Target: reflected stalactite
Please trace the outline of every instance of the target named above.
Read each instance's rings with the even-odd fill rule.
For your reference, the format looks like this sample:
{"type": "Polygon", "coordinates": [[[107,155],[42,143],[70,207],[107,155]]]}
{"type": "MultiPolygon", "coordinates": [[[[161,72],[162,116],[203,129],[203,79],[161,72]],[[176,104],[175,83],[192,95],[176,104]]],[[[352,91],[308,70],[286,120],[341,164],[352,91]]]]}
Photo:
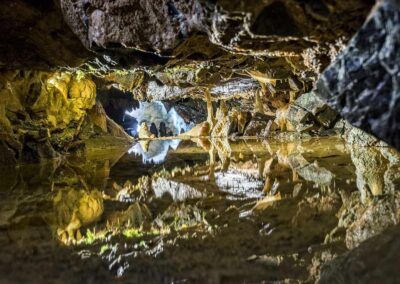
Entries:
{"type": "Polygon", "coordinates": [[[210,126],[210,130],[214,128],[215,122],[214,113],[212,101],[211,94],[209,90],[210,89],[206,89],[205,92],[205,97],[207,105],[207,122],[208,122],[210,126]]]}
{"type": "Polygon", "coordinates": [[[166,159],[167,155],[170,150],[175,150],[179,145],[181,140],[178,139],[174,140],[140,140],[129,149],[128,153],[134,154],[142,157],[143,164],[151,163],[160,164],[166,159]]]}
{"type": "MultiPolygon", "coordinates": [[[[190,250],[209,251],[208,242],[219,252],[219,248],[233,245],[255,261],[279,260],[280,265],[293,260],[293,255],[301,255],[306,272],[312,261],[322,261],[320,254],[325,253],[325,247],[337,254],[347,247],[352,248],[374,235],[399,222],[398,209],[400,204],[396,187],[400,182],[399,171],[400,159],[398,154],[385,148],[374,149],[375,160],[366,167],[357,169],[370,149],[347,149],[339,139],[311,139],[300,141],[277,141],[273,139],[261,141],[251,139],[232,141],[225,138],[203,138],[188,140],[149,140],[147,152],[141,149],[141,157],[127,153],[121,159],[121,152],[111,156],[94,156],[90,158],[71,157],[50,169],[39,169],[40,177],[36,178],[34,174],[20,174],[21,182],[0,180],[14,189],[6,201],[15,198],[19,201],[0,209],[0,219],[2,226],[18,226],[10,235],[26,242],[19,234],[21,227],[31,224],[30,229],[35,231],[39,218],[43,218],[47,227],[41,229],[58,242],[71,246],[71,250],[84,251],[87,258],[98,258],[117,275],[134,273],[132,263],[142,263],[151,257],[151,263],[158,267],[159,256],[166,252],[171,257],[184,258],[184,253],[179,248],[190,246],[190,250]],[[377,174],[384,181],[382,193],[374,196],[371,187],[377,174]],[[262,249],[269,248],[266,255],[259,255],[251,249],[241,246],[249,242],[262,249]],[[360,178],[369,192],[361,203],[361,191],[355,190],[360,178]],[[24,185],[35,193],[31,199],[25,197],[24,185]],[[40,210],[31,212],[20,210],[20,206],[40,210]],[[305,256],[298,248],[311,247],[305,256]],[[284,243],[285,253],[274,251],[284,243]],[[230,236],[229,243],[225,245],[226,235],[230,236]],[[46,192],[40,200],[34,198],[46,192]],[[136,164],[143,168],[130,167],[136,164]],[[172,141],[178,141],[174,148],[172,141]]],[[[134,147],[142,147],[138,142],[134,147]]]]}
{"type": "MultiPolygon", "coordinates": [[[[226,171],[229,168],[231,155],[231,148],[229,142],[227,138],[223,139],[211,139],[211,142],[217,152],[218,156],[219,159],[221,163],[222,169],[226,171]]],[[[211,157],[210,160],[211,162],[211,157]]]]}
{"type": "Polygon", "coordinates": [[[211,146],[208,153],[209,153],[209,171],[208,178],[211,182],[215,182],[215,176],[216,158],[217,152],[213,143],[211,143],[211,146]]]}
{"type": "Polygon", "coordinates": [[[262,157],[257,159],[258,169],[258,175],[260,179],[262,179],[264,175],[265,165],[266,161],[266,157],[262,157]]]}

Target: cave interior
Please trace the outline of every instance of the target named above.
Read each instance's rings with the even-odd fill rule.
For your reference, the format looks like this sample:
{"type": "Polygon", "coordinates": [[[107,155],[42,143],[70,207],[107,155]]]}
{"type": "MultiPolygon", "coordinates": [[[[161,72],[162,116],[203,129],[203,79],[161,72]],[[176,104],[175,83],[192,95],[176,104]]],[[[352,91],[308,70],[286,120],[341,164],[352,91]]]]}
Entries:
{"type": "Polygon", "coordinates": [[[1,0],[0,8],[0,278],[6,283],[398,283],[400,250],[400,58],[400,2],[396,0],[14,0],[1,0]]]}

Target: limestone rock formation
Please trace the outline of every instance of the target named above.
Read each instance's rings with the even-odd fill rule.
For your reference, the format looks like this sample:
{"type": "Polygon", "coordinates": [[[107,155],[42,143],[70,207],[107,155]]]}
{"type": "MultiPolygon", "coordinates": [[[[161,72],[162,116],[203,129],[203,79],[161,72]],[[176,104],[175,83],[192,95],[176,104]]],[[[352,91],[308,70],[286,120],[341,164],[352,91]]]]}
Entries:
{"type": "Polygon", "coordinates": [[[2,146],[4,150],[2,156],[14,156],[11,160],[40,161],[40,160],[56,158],[58,152],[68,151],[70,147],[74,147],[75,143],[95,136],[99,133],[105,135],[109,134],[130,141],[131,139],[119,125],[109,119],[101,106],[96,105],[96,88],[95,83],[81,72],[52,72],[30,71],[9,71],[0,76],[0,102],[0,118],[2,146]],[[93,124],[100,128],[100,133],[93,128],[93,124]]]}
{"type": "Polygon", "coordinates": [[[317,92],[330,106],[336,110],[353,125],[366,131],[400,149],[399,123],[400,119],[399,86],[400,70],[398,64],[400,57],[398,50],[400,42],[399,34],[400,5],[399,1],[393,0],[378,1],[378,2],[362,28],[350,42],[344,51],[336,60],[323,74],[317,84],[317,92]]]}
{"type": "Polygon", "coordinates": [[[260,113],[255,113],[252,117],[244,132],[243,136],[264,136],[264,137],[268,136],[270,130],[271,130],[273,122],[275,118],[274,116],[271,116],[260,113]]]}
{"type": "Polygon", "coordinates": [[[85,46],[92,49],[103,48],[116,48],[120,47],[131,48],[138,50],[151,51],[159,53],[171,50],[195,28],[200,29],[204,18],[202,8],[199,2],[195,1],[165,1],[157,2],[151,1],[79,1],[61,0],[61,5],[66,21],[85,46]]]}
{"type": "Polygon", "coordinates": [[[320,283],[396,283],[398,269],[397,260],[400,256],[398,246],[400,235],[400,226],[396,226],[383,232],[383,233],[368,240],[355,249],[329,262],[322,267],[320,283]]]}
{"type": "Polygon", "coordinates": [[[337,120],[338,116],[337,112],[331,108],[313,92],[309,92],[300,96],[300,97],[293,102],[293,104],[289,105],[286,116],[290,126],[289,127],[290,130],[295,130],[299,132],[308,132],[312,131],[316,132],[321,129],[331,129],[334,125],[337,120]]]}
{"type": "Polygon", "coordinates": [[[138,134],[139,132],[139,138],[142,139],[146,139],[155,138],[155,135],[151,133],[148,127],[147,122],[142,122],[139,128],[138,134]]]}
{"type": "Polygon", "coordinates": [[[54,253],[44,254],[39,246],[24,246],[31,236],[24,226],[32,225],[36,244],[75,243],[82,238],[89,243],[74,247],[85,261],[98,259],[119,277],[127,270],[130,276],[151,274],[151,282],[198,282],[203,279],[213,282],[255,282],[259,280],[283,282],[328,282],[385,281],[382,271],[398,275],[394,267],[398,250],[400,195],[396,188],[400,181],[400,157],[389,145],[400,147],[399,88],[400,0],[379,0],[364,24],[374,0],[2,0],[0,5],[0,166],[10,166],[0,174],[0,244],[9,253],[0,257],[1,277],[15,259],[12,249],[18,247],[21,256],[48,261],[54,253]],[[381,256],[385,269],[377,271],[375,255],[381,256]],[[210,270],[209,258],[218,259],[218,265],[210,270]],[[187,251],[197,254],[188,261],[187,251]],[[45,226],[49,237],[42,241],[45,226]],[[130,135],[139,137],[137,144],[130,135]]]}
{"type": "Polygon", "coordinates": [[[210,132],[211,131],[209,122],[206,121],[197,125],[187,132],[184,133],[179,136],[181,137],[202,137],[209,136],[210,132]]]}

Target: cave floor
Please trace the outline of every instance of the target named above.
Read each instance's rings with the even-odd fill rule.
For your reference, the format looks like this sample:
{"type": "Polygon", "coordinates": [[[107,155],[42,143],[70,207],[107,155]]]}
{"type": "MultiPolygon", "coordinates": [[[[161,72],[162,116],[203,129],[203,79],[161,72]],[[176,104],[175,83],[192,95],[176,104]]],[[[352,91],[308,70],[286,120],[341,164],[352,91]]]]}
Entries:
{"type": "Polygon", "coordinates": [[[42,164],[24,164],[15,168],[7,167],[1,169],[0,184],[0,271],[1,283],[106,283],[114,282],[135,283],[251,283],[281,281],[290,283],[318,281],[323,264],[348,251],[350,246],[359,241],[359,235],[351,233],[357,219],[356,205],[385,200],[397,194],[396,189],[399,182],[400,154],[387,148],[357,148],[348,146],[341,138],[323,138],[258,140],[254,138],[231,141],[225,139],[142,141],[128,149],[94,149],[42,164]]]}

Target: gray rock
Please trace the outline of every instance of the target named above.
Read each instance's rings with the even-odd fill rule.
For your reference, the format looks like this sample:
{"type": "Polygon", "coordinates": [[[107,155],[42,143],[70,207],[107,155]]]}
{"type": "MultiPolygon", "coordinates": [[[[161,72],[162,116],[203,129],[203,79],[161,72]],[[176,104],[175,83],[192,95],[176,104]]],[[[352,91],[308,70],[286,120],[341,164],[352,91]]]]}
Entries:
{"type": "Polygon", "coordinates": [[[313,114],[314,115],[316,115],[322,111],[327,107],[326,103],[317,96],[313,92],[309,92],[300,96],[296,101],[295,104],[300,107],[313,114]]]}
{"type": "Polygon", "coordinates": [[[311,113],[320,124],[327,128],[332,127],[338,116],[337,112],[331,108],[321,99],[313,92],[308,93],[304,94],[297,99],[295,103],[298,106],[311,113]]]}
{"type": "Polygon", "coordinates": [[[350,42],[346,49],[322,75],[317,84],[316,93],[353,125],[366,131],[400,149],[400,54],[399,50],[400,40],[400,2],[396,0],[385,0],[379,2],[362,28],[350,42]]]}
{"type": "Polygon", "coordinates": [[[378,139],[362,130],[355,127],[350,126],[347,130],[345,134],[346,139],[348,144],[353,145],[355,145],[365,147],[377,146],[380,147],[385,147],[389,146],[384,142],[379,140],[378,139]]]}
{"type": "Polygon", "coordinates": [[[257,113],[253,115],[251,120],[247,126],[245,132],[244,131],[244,136],[264,136],[264,135],[269,133],[269,131],[268,127],[272,127],[270,121],[274,121],[275,117],[259,113],[257,113]]]}
{"type": "Polygon", "coordinates": [[[311,93],[306,93],[300,96],[293,104],[289,106],[287,117],[288,121],[290,122],[297,132],[308,132],[313,130],[315,131],[322,127],[322,130],[330,129],[333,128],[338,118],[338,113],[327,105],[327,104],[314,93],[310,92],[311,93]]]}
{"type": "Polygon", "coordinates": [[[92,48],[99,47],[103,48],[112,47],[117,43],[117,47],[126,47],[149,51],[162,52],[170,50],[177,46],[185,37],[196,28],[200,29],[204,20],[204,11],[197,1],[167,1],[165,0],[157,2],[149,1],[107,1],[81,0],[79,1],[61,0],[61,7],[66,21],[73,31],[87,48],[92,48]]]}
{"type": "Polygon", "coordinates": [[[315,128],[315,124],[313,122],[312,115],[311,113],[296,105],[290,105],[288,110],[287,117],[288,121],[293,125],[297,132],[304,132],[309,131],[315,128]]]}

